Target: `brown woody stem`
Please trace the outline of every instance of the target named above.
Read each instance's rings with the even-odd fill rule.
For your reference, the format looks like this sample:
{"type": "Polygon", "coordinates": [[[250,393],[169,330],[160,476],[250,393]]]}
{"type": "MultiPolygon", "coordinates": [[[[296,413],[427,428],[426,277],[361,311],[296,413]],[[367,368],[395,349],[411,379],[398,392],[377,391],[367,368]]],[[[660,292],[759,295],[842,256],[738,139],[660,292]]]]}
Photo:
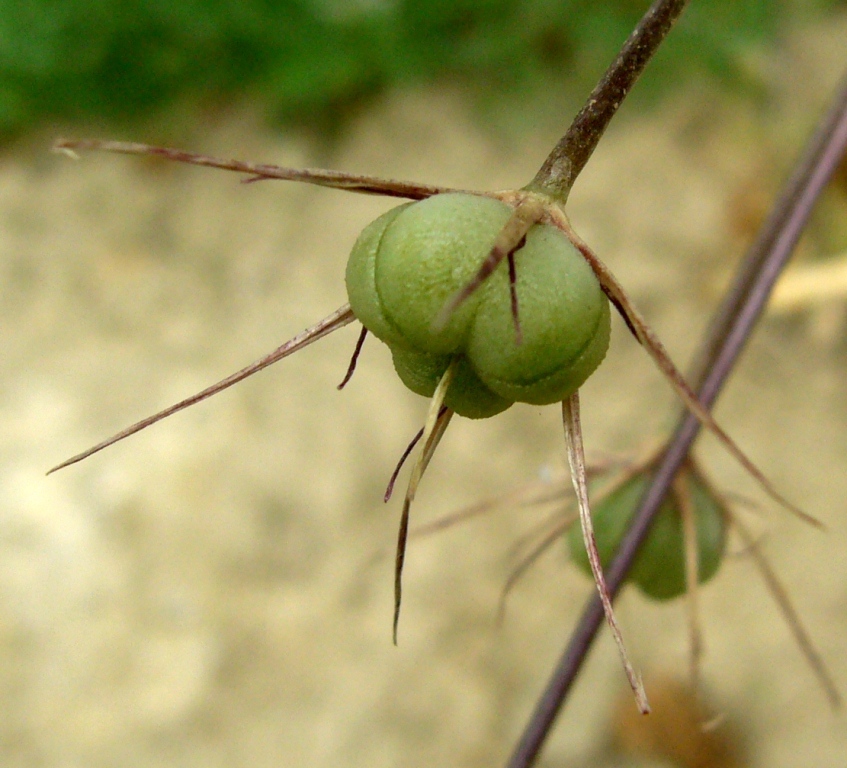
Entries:
{"type": "Polygon", "coordinates": [[[625,43],[618,55],[595,88],[565,134],[552,151],[527,189],[546,193],[564,204],[577,177],[589,159],[610,122],[648,62],[660,45],[687,4],[688,0],[655,0],[625,43]]]}

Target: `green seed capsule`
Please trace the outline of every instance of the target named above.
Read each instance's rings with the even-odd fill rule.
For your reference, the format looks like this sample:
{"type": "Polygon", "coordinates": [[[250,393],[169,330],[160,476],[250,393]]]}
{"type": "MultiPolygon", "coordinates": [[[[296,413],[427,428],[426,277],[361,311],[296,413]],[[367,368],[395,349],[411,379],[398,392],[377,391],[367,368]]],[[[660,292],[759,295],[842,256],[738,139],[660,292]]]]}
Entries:
{"type": "Polygon", "coordinates": [[[602,361],[608,348],[610,332],[609,304],[590,266],[561,232],[550,225],[536,225],[527,233],[526,244],[515,255],[516,277],[522,340],[517,342],[511,310],[507,264],[502,264],[483,287],[466,352],[483,382],[499,395],[515,401],[541,405],[561,401],[578,389],[602,361]]]}
{"type": "MultiPolygon", "coordinates": [[[[455,371],[453,380],[446,395],[444,404],[460,414],[469,418],[488,418],[505,410],[512,405],[513,401],[505,399],[494,393],[481,382],[466,357],[461,356],[455,371]]],[[[430,398],[453,358],[449,355],[437,355],[411,351],[395,346],[392,350],[394,367],[403,382],[411,391],[430,398]]]]}
{"type": "Polygon", "coordinates": [[[396,330],[385,316],[375,285],[375,271],[376,259],[385,230],[403,210],[409,207],[411,203],[392,208],[369,224],[359,236],[347,264],[345,278],[349,302],[358,320],[374,335],[389,345],[403,343],[403,337],[400,331],[396,330]]]}
{"type": "MultiPolygon", "coordinates": [[[[627,576],[627,581],[635,584],[647,596],[657,600],[669,600],[686,592],[685,560],[685,548],[682,517],[678,498],[671,492],[660,508],[650,531],[627,576]]],[[[725,547],[727,520],[723,505],[700,478],[689,472],[685,477],[696,519],[699,582],[704,583],[714,576],[722,560],[725,547]]],[[[592,516],[598,550],[604,568],[608,566],[621,541],[650,478],[647,474],[641,473],[633,477],[593,507],[592,516]]],[[[580,530],[575,525],[568,533],[569,550],[574,563],[587,574],[591,573],[580,530]]]]}
{"type": "Polygon", "coordinates": [[[479,196],[449,194],[435,196],[407,207],[386,227],[376,257],[375,269],[376,289],[382,309],[389,320],[403,335],[406,344],[417,351],[444,354],[457,353],[465,349],[476,312],[482,298],[479,290],[454,312],[446,326],[438,331],[433,328],[435,320],[448,301],[471,280],[488,254],[496,236],[509,219],[512,209],[499,201],[479,196]]]}
{"type": "Polygon", "coordinates": [[[459,414],[478,419],[496,414],[515,402],[545,404],[560,401],[574,392],[601,363],[609,343],[610,307],[590,266],[562,232],[548,224],[533,224],[515,255],[516,284],[522,339],[518,344],[512,312],[508,266],[503,261],[483,285],[455,310],[444,327],[434,327],[447,302],[473,279],[514,210],[509,205],[487,197],[459,193],[438,195],[393,209],[366,227],[353,249],[347,267],[347,288],[351,309],[364,326],[392,349],[395,366],[402,380],[412,391],[429,396],[454,356],[461,358],[445,402],[459,414]]]}

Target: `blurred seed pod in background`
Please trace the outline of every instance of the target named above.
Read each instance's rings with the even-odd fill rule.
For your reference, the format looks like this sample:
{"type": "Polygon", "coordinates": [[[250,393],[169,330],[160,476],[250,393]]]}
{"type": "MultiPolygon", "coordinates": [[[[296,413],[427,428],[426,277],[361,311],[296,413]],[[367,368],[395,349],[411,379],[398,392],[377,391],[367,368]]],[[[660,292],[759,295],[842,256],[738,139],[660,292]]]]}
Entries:
{"type": "MultiPolygon", "coordinates": [[[[658,600],[669,600],[685,593],[687,589],[684,516],[689,509],[693,515],[696,533],[697,575],[699,583],[704,583],[715,575],[725,555],[728,521],[726,505],[706,481],[692,462],[680,473],[671,492],[664,502],[626,580],[635,585],[648,597],[658,600]]],[[[651,469],[649,465],[626,475],[597,497],[592,510],[598,549],[604,568],[608,566],[629,526],[633,514],[649,482],[651,469]]],[[[568,533],[568,544],[572,560],[581,570],[590,575],[588,560],[579,530],[572,526],[568,533]]]]}

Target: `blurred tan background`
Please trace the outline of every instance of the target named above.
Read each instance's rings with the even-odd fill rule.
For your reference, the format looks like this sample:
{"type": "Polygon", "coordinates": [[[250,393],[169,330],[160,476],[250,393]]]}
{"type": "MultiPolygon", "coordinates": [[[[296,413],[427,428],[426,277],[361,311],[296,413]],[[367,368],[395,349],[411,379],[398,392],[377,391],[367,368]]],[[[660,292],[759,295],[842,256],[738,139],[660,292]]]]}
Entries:
{"type": "MultiPolygon", "coordinates": [[[[349,327],[256,377],[109,450],[46,479],[45,470],[80,449],[243,366],[344,303],[343,268],[355,236],[391,201],[275,182],[241,185],[233,174],[116,157],[85,155],[78,163],[48,153],[48,134],[18,143],[0,158],[0,392],[0,754],[6,766],[393,766],[496,766],[504,763],[593,585],[566,562],[563,546],[543,558],[514,592],[502,628],[495,621],[499,593],[514,564],[510,548],[540,517],[532,510],[512,509],[409,545],[399,648],[391,645],[392,568],[400,499],[382,505],[382,491],[396,460],[423,420],[427,403],[401,387],[384,346],[369,339],[352,383],[337,393],[357,332],[349,327]]],[[[691,91],[646,114],[621,114],[573,192],[570,212],[576,226],[614,270],[681,365],[686,363],[733,266],[845,65],[846,19],[800,31],[770,74],[782,83],[778,98],[764,111],[716,90],[691,91]]],[[[768,315],[716,410],[720,420],[784,493],[827,524],[826,533],[806,528],[764,500],[742,471],[709,438],[697,449],[717,485],[761,504],[749,518],[843,694],[847,692],[847,408],[844,334],[847,293],[768,315]]],[[[510,132],[481,125],[456,91],[440,87],[393,92],[359,117],[332,150],[302,134],[281,138],[247,112],[218,113],[189,141],[192,150],[295,166],[322,166],[476,188],[503,188],[526,183],[563,129],[566,117],[510,132]]],[[[701,596],[706,649],[702,675],[711,710],[742,743],[737,764],[842,766],[847,758],[846,715],[831,710],[751,564],[733,541],[733,555],[701,596]]],[[[458,420],[451,427],[421,488],[412,516],[419,523],[564,469],[558,409],[518,406],[486,423],[458,420]]],[[[583,389],[588,452],[635,452],[662,434],[676,410],[670,390],[617,321],[608,361],[583,389]]],[[[670,765],[667,759],[624,757],[609,747],[625,683],[614,648],[604,631],[545,752],[541,765],[670,765]]],[[[655,605],[627,590],[618,607],[631,653],[648,681],[686,676],[688,650],[684,604],[655,605]]],[[[799,254],[808,261],[838,255],[826,245],[846,219],[843,188],[799,254]]]]}

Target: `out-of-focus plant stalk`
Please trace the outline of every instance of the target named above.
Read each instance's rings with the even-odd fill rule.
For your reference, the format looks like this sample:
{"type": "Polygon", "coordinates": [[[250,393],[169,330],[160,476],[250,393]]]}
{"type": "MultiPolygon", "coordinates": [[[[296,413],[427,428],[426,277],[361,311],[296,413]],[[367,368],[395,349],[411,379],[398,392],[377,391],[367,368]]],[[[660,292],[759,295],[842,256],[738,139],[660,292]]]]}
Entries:
{"type": "MultiPolygon", "coordinates": [[[[762,313],[776,280],[789,259],[820,193],[834,172],[847,147],[847,80],[845,76],[830,110],[822,118],[756,240],[740,266],[735,280],[717,311],[698,356],[695,379],[699,398],[706,407],[712,406],[762,313]]],[[[589,602],[508,764],[508,768],[528,768],[533,765],[587,655],[604,615],[599,599],[595,595],[589,602]]],[[[613,561],[605,572],[608,587],[613,596],[619,590],[642,542],[649,532],[652,521],[700,429],[697,419],[686,412],[680,419],[613,561]]]]}

